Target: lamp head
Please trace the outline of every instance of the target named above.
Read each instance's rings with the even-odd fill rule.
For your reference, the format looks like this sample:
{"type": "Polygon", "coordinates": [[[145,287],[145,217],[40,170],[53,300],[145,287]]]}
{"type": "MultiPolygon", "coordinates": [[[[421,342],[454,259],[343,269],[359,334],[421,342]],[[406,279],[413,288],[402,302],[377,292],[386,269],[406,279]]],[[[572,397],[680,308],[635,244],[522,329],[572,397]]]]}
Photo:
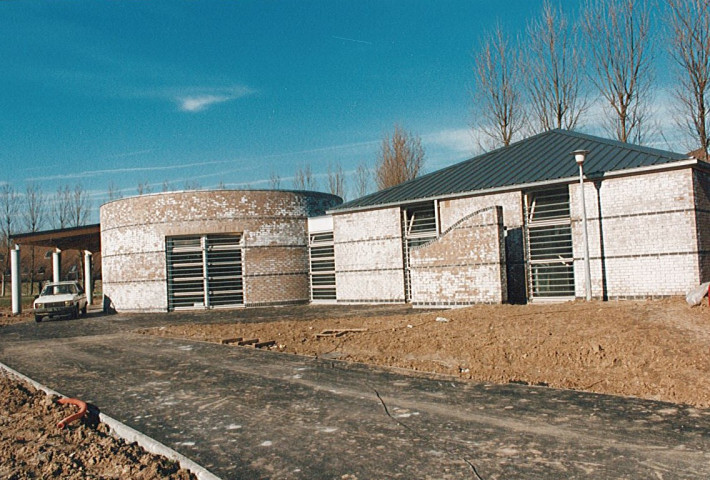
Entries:
{"type": "Polygon", "coordinates": [[[589,150],[577,150],[570,153],[574,155],[576,163],[581,166],[584,162],[586,158],[587,154],[591,153],[590,152],[589,150]]]}

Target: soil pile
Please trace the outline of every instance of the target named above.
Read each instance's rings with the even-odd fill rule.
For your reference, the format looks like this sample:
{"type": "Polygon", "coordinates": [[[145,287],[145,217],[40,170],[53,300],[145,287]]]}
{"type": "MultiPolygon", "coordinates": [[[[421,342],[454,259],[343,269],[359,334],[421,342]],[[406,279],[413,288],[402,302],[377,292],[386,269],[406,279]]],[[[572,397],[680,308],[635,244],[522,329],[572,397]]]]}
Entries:
{"type": "Polygon", "coordinates": [[[135,443],[129,444],[110,435],[108,427],[103,423],[94,428],[76,421],[60,431],[56,423],[77,411],[76,406],[56,404],[56,399],[0,372],[0,478],[15,480],[42,478],[83,479],[161,479],[180,480],[197,479],[194,475],[180,468],[179,464],[164,457],[149,454],[135,443]]]}
{"type": "Polygon", "coordinates": [[[710,408],[710,310],[705,302],[699,307],[689,307],[682,298],[660,300],[609,302],[577,302],[541,305],[485,305],[462,309],[396,316],[328,318],[271,322],[173,326],[141,331],[148,334],[196,339],[220,343],[238,338],[276,342],[268,348],[284,352],[452,375],[479,382],[518,382],[659,400],[710,408]],[[323,330],[353,330],[318,336],[323,330]]]}

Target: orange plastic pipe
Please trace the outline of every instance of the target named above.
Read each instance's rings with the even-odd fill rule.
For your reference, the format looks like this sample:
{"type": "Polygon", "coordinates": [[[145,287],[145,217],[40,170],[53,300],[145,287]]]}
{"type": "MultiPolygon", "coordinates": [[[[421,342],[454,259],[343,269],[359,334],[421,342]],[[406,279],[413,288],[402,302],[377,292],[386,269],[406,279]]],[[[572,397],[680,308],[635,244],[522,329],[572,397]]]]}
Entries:
{"type": "Polygon", "coordinates": [[[58,428],[62,429],[68,424],[83,417],[86,413],[87,409],[87,404],[81,400],[70,398],[61,398],[56,401],[60,404],[70,404],[75,405],[79,407],[79,411],[67,417],[62,420],[57,424],[58,428]]]}

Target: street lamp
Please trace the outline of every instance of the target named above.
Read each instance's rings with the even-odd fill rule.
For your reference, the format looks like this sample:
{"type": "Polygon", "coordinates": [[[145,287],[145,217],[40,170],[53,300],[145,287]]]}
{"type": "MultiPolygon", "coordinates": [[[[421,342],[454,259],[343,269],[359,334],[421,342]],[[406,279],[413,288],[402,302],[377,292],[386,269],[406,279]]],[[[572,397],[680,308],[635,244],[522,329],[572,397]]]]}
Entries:
{"type": "Polygon", "coordinates": [[[592,297],[591,292],[591,276],[590,269],[589,246],[587,220],[586,205],[585,198],[583,165],[587,155],[587,154],[591,153],[587,150],[577,150],[572,152],[579,167],[579,173],[581,197],[583,224],[584,254],[585,276],[585,284],[586,300],[590,301],[592,297]]]}

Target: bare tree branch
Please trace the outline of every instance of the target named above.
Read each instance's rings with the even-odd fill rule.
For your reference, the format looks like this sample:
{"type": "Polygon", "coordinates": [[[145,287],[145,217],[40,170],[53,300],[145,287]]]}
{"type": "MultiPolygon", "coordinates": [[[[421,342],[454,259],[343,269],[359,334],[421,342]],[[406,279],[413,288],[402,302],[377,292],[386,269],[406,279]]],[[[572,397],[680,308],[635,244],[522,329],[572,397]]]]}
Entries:
{"type": "Polygon", "coordinates": [[[57,190],[52,200],[51,211],[52,223],[55,228],[59,229],[66,228],[69,224],[71,216],[71,210],[72,192],[68,185],[60,185],[57,190]]]}
{"type": "Polygon", "coordinates": [[[295,177],[293,181],[294,188],[297,190],[317,190],[317,180],[314,178],[310,164],[306,164],[303,168],[299,168],[296,173],[295,177]]]}
{"type": "Polygon", "coordinates": [[[670,46],[671,54],[676,64],[676,87],[675,92],[676,104],[679,114],[678,123],[692,138],[691,150],[701,149],[703,159],[707,159],[710,142],[710,117],[708,112],[710,107],[710,7],[706,0],[668,0],[671,12],[671,41],[670,46]]]}
{"type": "Polygon", "coordinates": [[[361,162],[358,166],[355,172],[354,177],[354,186],[355,194],[356,198],[364,196],[368,193],[369,189],[370,181],[372,175],[370,170],[364,162],[361,162]]]}
{"type": "Polygon", "coordinates": [[[558,129],[574,130],[588,106],[588,102],[582,92],[582,72],[577,44],[572,36],[569,22],[560,7],[555,8],[546,0],[540,18],[529,23],[527,29],[526,49],[521,61],[524,82],[528,95],[532,112],[531,124],[532,130],[537,132],[558,129]]]}
{"type": "Polygon", "coordinates": [[[589,0],[583,14],[583,27],[588,39],[586,47],[589,53],[593,71],[592,80],[610,110],[607,117],[607,128],[610,134],[623,142],[643,143],[649,132],[648,118],[650,113],[652,74],[652,34],[650,26],[650,8],[646,0],[589,0]]]}
{"type": "Polygon", "coordinates": [[[113,181],[111,181],[108,186],[107,193],[108,201],[111,201],[122,198],[121,192],[120,191],[113,181]]]}
{"type": "Polygon", "coordinates": [[[509,145],[525,125],[525,113],[523,109],[519,82],[521,78],[520,65],[516,47],[511,45],[499,24],[488,36],[483,43],[480,50],[475,56],[473,97],[474,131],[478,130],[492,142],[492,147],[509,145]]]}
{"type": "Polygon", "coordinates": [[[334,168],[329,164],[327,173],[328,177],[328,187],[331,194],[341,197],[344,201],[345,197],[345,176],[341,164],[338,162],[334,168]]]}
{"type": "Polygon", "coordinates": [[[147,181],[145,182],[139,182],[138,186],[137,187],[137,191],[138,195],[141,195],[148,194],[152,193],[152,188],[148,182],[147,181]]]}
{"type": "Polygon", "coordinates": [[[20,205],[20,198],[12,186],[6,183],[0,187],[0,214],[1,220],[0,227],[0,231],[2,243],[3,255],[2,271],[0,274],[3,274],[9,270],[9,260],[10,256],[11,242],[9,238],[14,232],[20,205]]]}
{"type": "MultiPolygon", "coordinates": [[[[28,232],[36,232],[41,230],[44,226],[46,211],[46,198],[37,184],[32,183],[27,185],[25,190],[24,207],[24,224],[28,232]]],[[[34,294],[34,285],[36,270],[36,249],[30,246],[30,259],[29,263],[30,283],[30,295],[34,294]]]]}
{"type": "Polygon", "coordinates": [[[281,188],[281,178],[279,174],[277,173],[272,171],[270,175],[269,182],[270,189],[275,190],[277,190],[281,188]]]}
{"type": "Polygon", "coordinates": [[[381,143],[381,148],[377,159],[375,175],[378,189],[388,188],[415,178],[419,175],[424,163],[424,151],[420,137],[407,132],[396,124],[391,136],[385,135],[381,143]]]}
{"type": "Polygon", "coordinates": [[[70,204],[71,210],[71,215],[69,223],[69,226],[74,227],[85,225],[88,220],[91,208],[91,201],[86,190],[84,190],[83,185],[77,184],[71,194],[71,200],[70,204]]]}

